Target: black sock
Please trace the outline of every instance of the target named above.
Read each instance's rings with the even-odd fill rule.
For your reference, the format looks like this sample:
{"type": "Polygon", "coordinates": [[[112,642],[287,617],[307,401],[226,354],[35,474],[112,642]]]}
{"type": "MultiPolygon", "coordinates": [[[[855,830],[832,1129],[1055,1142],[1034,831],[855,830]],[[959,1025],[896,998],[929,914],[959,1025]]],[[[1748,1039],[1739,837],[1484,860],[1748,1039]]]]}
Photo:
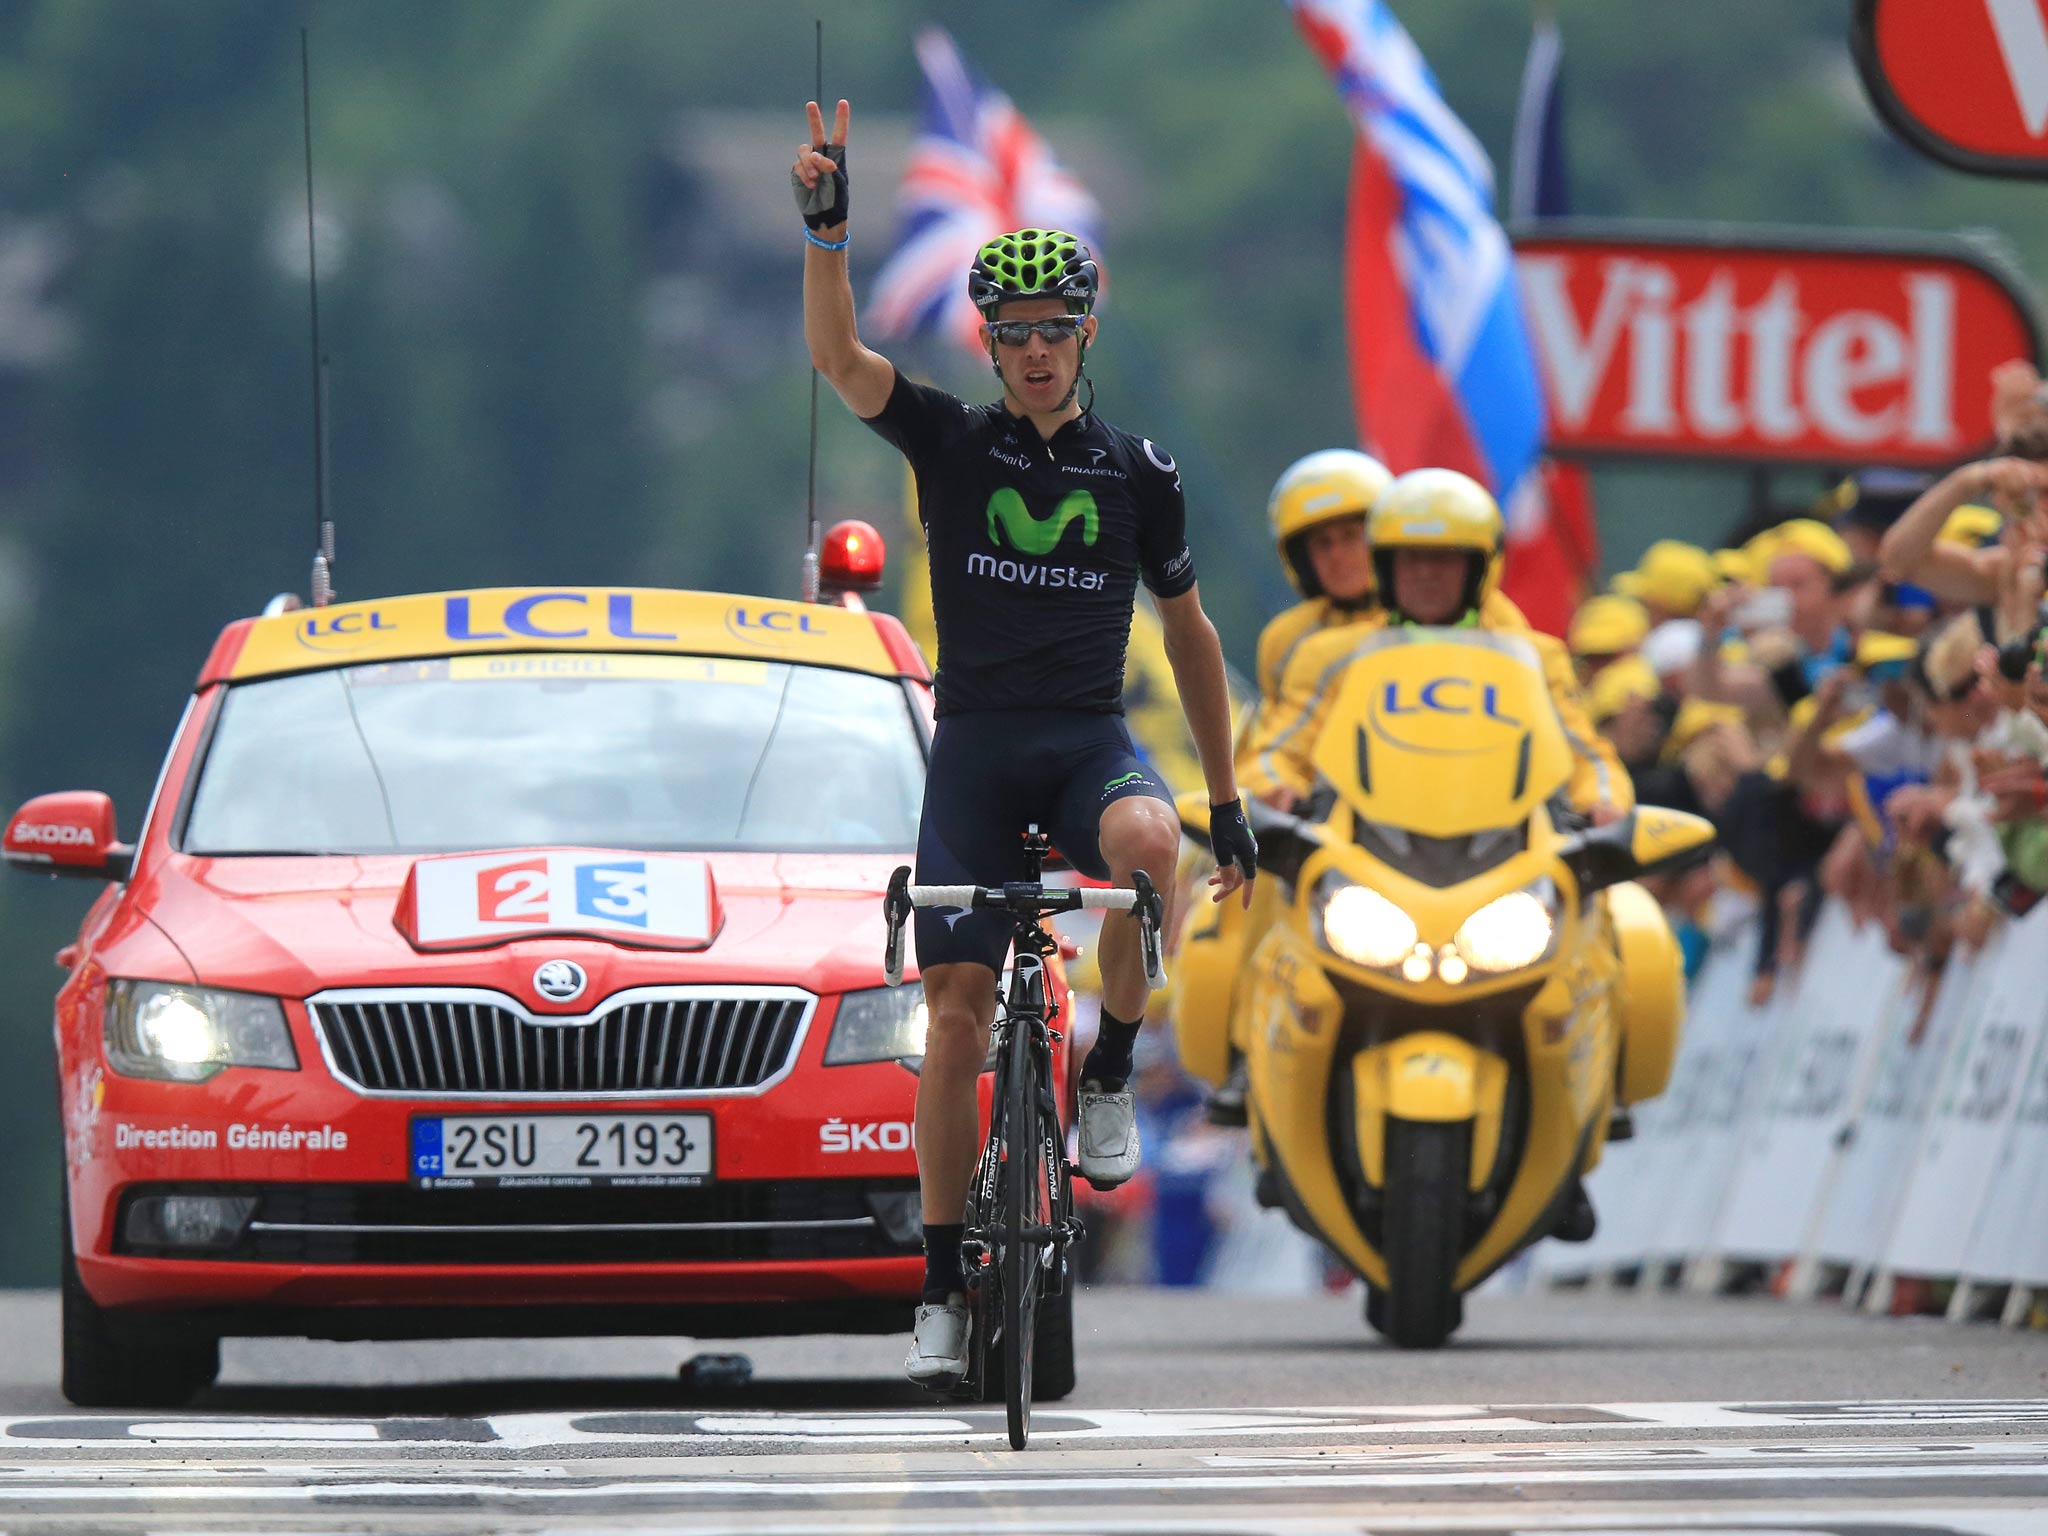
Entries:
{"type": "Polygon", "coordinates": [[[961,1261],[961,1245],[964,1234],[964,1223],[946,1224],[925,1223],[923,1229],[926,1258],[926,1272],[921,1301],[926,1305],[943,1304],[952,1293],[964,1292],[965,1284],[961,1261]]]}
{"type": "Polygon", "coordinates": [[[1097,1038],[1080,1070],[1080,1080],[1108,1092],[1122,1091],[1132,1074],[1134,1045],[1142,1028],[1143,1019],[1127,1023],[1115,1018],[1106,1011],[1100,1012],[1097,1038]]]}

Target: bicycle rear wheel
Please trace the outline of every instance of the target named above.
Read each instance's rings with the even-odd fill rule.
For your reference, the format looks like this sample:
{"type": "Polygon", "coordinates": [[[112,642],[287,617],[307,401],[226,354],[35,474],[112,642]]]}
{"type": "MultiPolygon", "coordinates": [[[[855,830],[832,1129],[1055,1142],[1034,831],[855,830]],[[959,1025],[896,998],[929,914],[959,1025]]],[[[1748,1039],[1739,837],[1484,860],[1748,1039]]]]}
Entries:
{"type": "Polygon", "coordinates": [[[1036,1020],[1012,1017],[1003,1108],[1006,1131],[1003,1202],[1001,1274],[1004,1384],[1010,1442],[1015,1449],[1024,1449],[1030,1429],[1036,1323],[1047,1240],[1043,1235],[1054,1221],[1048,1189],[1048,1150],[1044,1144],[1039,1102],[1042,1091],[1036,1020]]]}

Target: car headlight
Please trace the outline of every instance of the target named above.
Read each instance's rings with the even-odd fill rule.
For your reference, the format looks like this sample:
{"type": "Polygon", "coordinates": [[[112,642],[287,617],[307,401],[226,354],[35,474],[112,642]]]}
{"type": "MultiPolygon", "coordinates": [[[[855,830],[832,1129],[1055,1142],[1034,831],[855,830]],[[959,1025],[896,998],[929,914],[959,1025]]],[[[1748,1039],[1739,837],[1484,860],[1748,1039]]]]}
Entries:
{"type": "Polygon", "coordinates": [[[824,1056],[824,1065],[831,1066],[921,1057],[924,1053],[927,1029],[927,1009],[919,987],[885,988],[849,992],[842,997],[824,1056]]]}
{"type": "Polygon", "coordinates": [[[229,1065],[297,1070],[299,1063],[280,1001],[273,997],[230,991],[117,979],[109,984],[105,1014],[105,1037],[108,1060],[115,1071],[127,1076],[185,1082],[204,1082],[229,1065]]]}
{"type": "Polygon", "coordinates": [[[1316,889],[1313,911],[1323,944],[1342,958],[1358,964],[1382,968],[1398,966],[1415,948],[1419,934],[1414,919],[1395,903],[1368,888],[1333,873],[1325,876],[1316,889]]]}
{"type": "Polygon", "coordinates": [[[1494,899],[1467,918],[1453,938],[1456,951],[1474,971],[1501,973],[1532,966],[1548,952],[1554,939],[1558,898],[1554,885],[1546,879],[1494,899]]]}

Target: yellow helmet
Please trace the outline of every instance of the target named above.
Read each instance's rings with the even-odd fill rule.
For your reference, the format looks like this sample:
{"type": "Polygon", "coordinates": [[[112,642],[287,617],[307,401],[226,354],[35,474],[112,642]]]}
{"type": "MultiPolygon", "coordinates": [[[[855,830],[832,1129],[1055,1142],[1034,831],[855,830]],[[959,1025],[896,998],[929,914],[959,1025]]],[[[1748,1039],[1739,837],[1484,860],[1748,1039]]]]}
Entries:
{"type": "Polygon", "coordinates": [[[1474,558],[1465,596],[1466,608],[1474,610],[1497,588],[1502,567],[1504,524],[1500,509],[1491,494],[1473,479],[1453,470],[1432,468],[1411,471],[1394,479],[1374,504],[1367,520],[1367,535],[1383,599],[1391,605],[1393,556],[1399,549],[1448,549],[1469,551],[1474,558]]]}
{"type": "Polygon", "coordinates": [[[1278,479],[1269,498],[1268,511],[1277,550],[1293,584],[1306,598],[1323,595],[1307,555],[1304,535],[1314,528],[1346,517],[1363,516],[1394,478],[1384,465],[1369,455],[1351,449],[1328,449],[1310,453],[1289,466],[1278,479]]]}

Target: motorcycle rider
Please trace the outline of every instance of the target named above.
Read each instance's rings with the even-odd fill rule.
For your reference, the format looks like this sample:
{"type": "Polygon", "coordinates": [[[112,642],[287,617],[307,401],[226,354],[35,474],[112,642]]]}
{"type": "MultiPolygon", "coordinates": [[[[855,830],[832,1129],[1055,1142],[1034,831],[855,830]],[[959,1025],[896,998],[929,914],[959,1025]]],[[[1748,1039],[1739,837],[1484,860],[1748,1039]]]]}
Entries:
{"type": "MultiPolygon", "coordinates": [[[[1278,790],[1297,800],[1308,796],[1317,780],[1311,752],[1341,687],[1343,670],[1387,623],[1411,627],[1454,627],[1514,635],[1535,650],[1576,765],[1566,795],[1571,811],[1597,827],[1618,820],[1633,806],[1633,786],[1612,745],[1595,730],[1579,687],[1570,654],[1557,639],[1529,628],[1510,604],[1515,621],[1506,623],[1497,588],[1503,560],[1504,523],[1496,502],[1480,484],[1453,470],[1423,469],[1398,477],[1375,502],[1366,528],[1385,616],[1362,634],[1355,628],[1320,636],[1298,650],[1282,692],[1313,700],[1309,708],[1286,720],[1241,778],[1246,791],[1263,799],[1278,790]]],[[[1553,1235],[1568,1241],[1585,1241],[1595,1232],[1596,1216],[1583,1187],[1574,1181],[1568,1207],[1553,1235]]]]}
{"type": "MultiPolygon", "coordinates": [[[[1317,673],[1290,665],[1304,646],[1336,631],[1383,622],[1366,524],[1370,509],[1394,478],[1378,460],[1356,450],[1328,449],[1309,454],[1284,470],[1269,499],[1269,519],[1284,568],[1304,600],[1279,614],[1262,630],[1257,651],[1258,707],[1240,745],[1238,770],[1242,781],[1293,719],[1314,709],[1317,673]]],[[[1248,956],[1275,918],[1274,897],[1269,886],[1245,913],[1229,907],[1195,919],[1214,926],[1204,938],[1248,956]]],[[[1229,1077],[1210,1094],[1207,1109],[1212,1124],[1245,1125],[1247,1084],[1243,1057],[1233,1050],[1229,1077]]],[[[1490,590],[1483,599],[1482,612],[1490,627],[1526,631],[1526,618],[1504,594],[1490,590]]],[[[1268,765],[1258,797],[1278,810],[1290,810],[1296,798],[1268,765]]],[[[1227,1019],[1229,1007],[1214,1010],[1227,1019]]]]}
{"type": "Polygon", "coordinates": [[[1594,729],[1565,647],[1554,638],[1530,629],[1517,609],[1497,592],[1505,527],[1498,506],[1482,485],[1455,471],[1425,468],[1398,477],[1376,501],[1366,523],[1382,610],[1366,625],[1316,636],[1298,647],[1279,690],[1284,698],[1306,702],[1281,712],[1240,773],[1243,788],[1269,803],[1289,805],[1308,795],[1316,780],[1311,751],[1341,683],[1342,671],[1364,642],[1386,625],[1466,627],[1516,635],[1536,650],[1577,765],[1568,793],[1572,809],[1597,826],[1616,820],[1634,804],[1630,781],[1611,745],[1594,729]]]}

